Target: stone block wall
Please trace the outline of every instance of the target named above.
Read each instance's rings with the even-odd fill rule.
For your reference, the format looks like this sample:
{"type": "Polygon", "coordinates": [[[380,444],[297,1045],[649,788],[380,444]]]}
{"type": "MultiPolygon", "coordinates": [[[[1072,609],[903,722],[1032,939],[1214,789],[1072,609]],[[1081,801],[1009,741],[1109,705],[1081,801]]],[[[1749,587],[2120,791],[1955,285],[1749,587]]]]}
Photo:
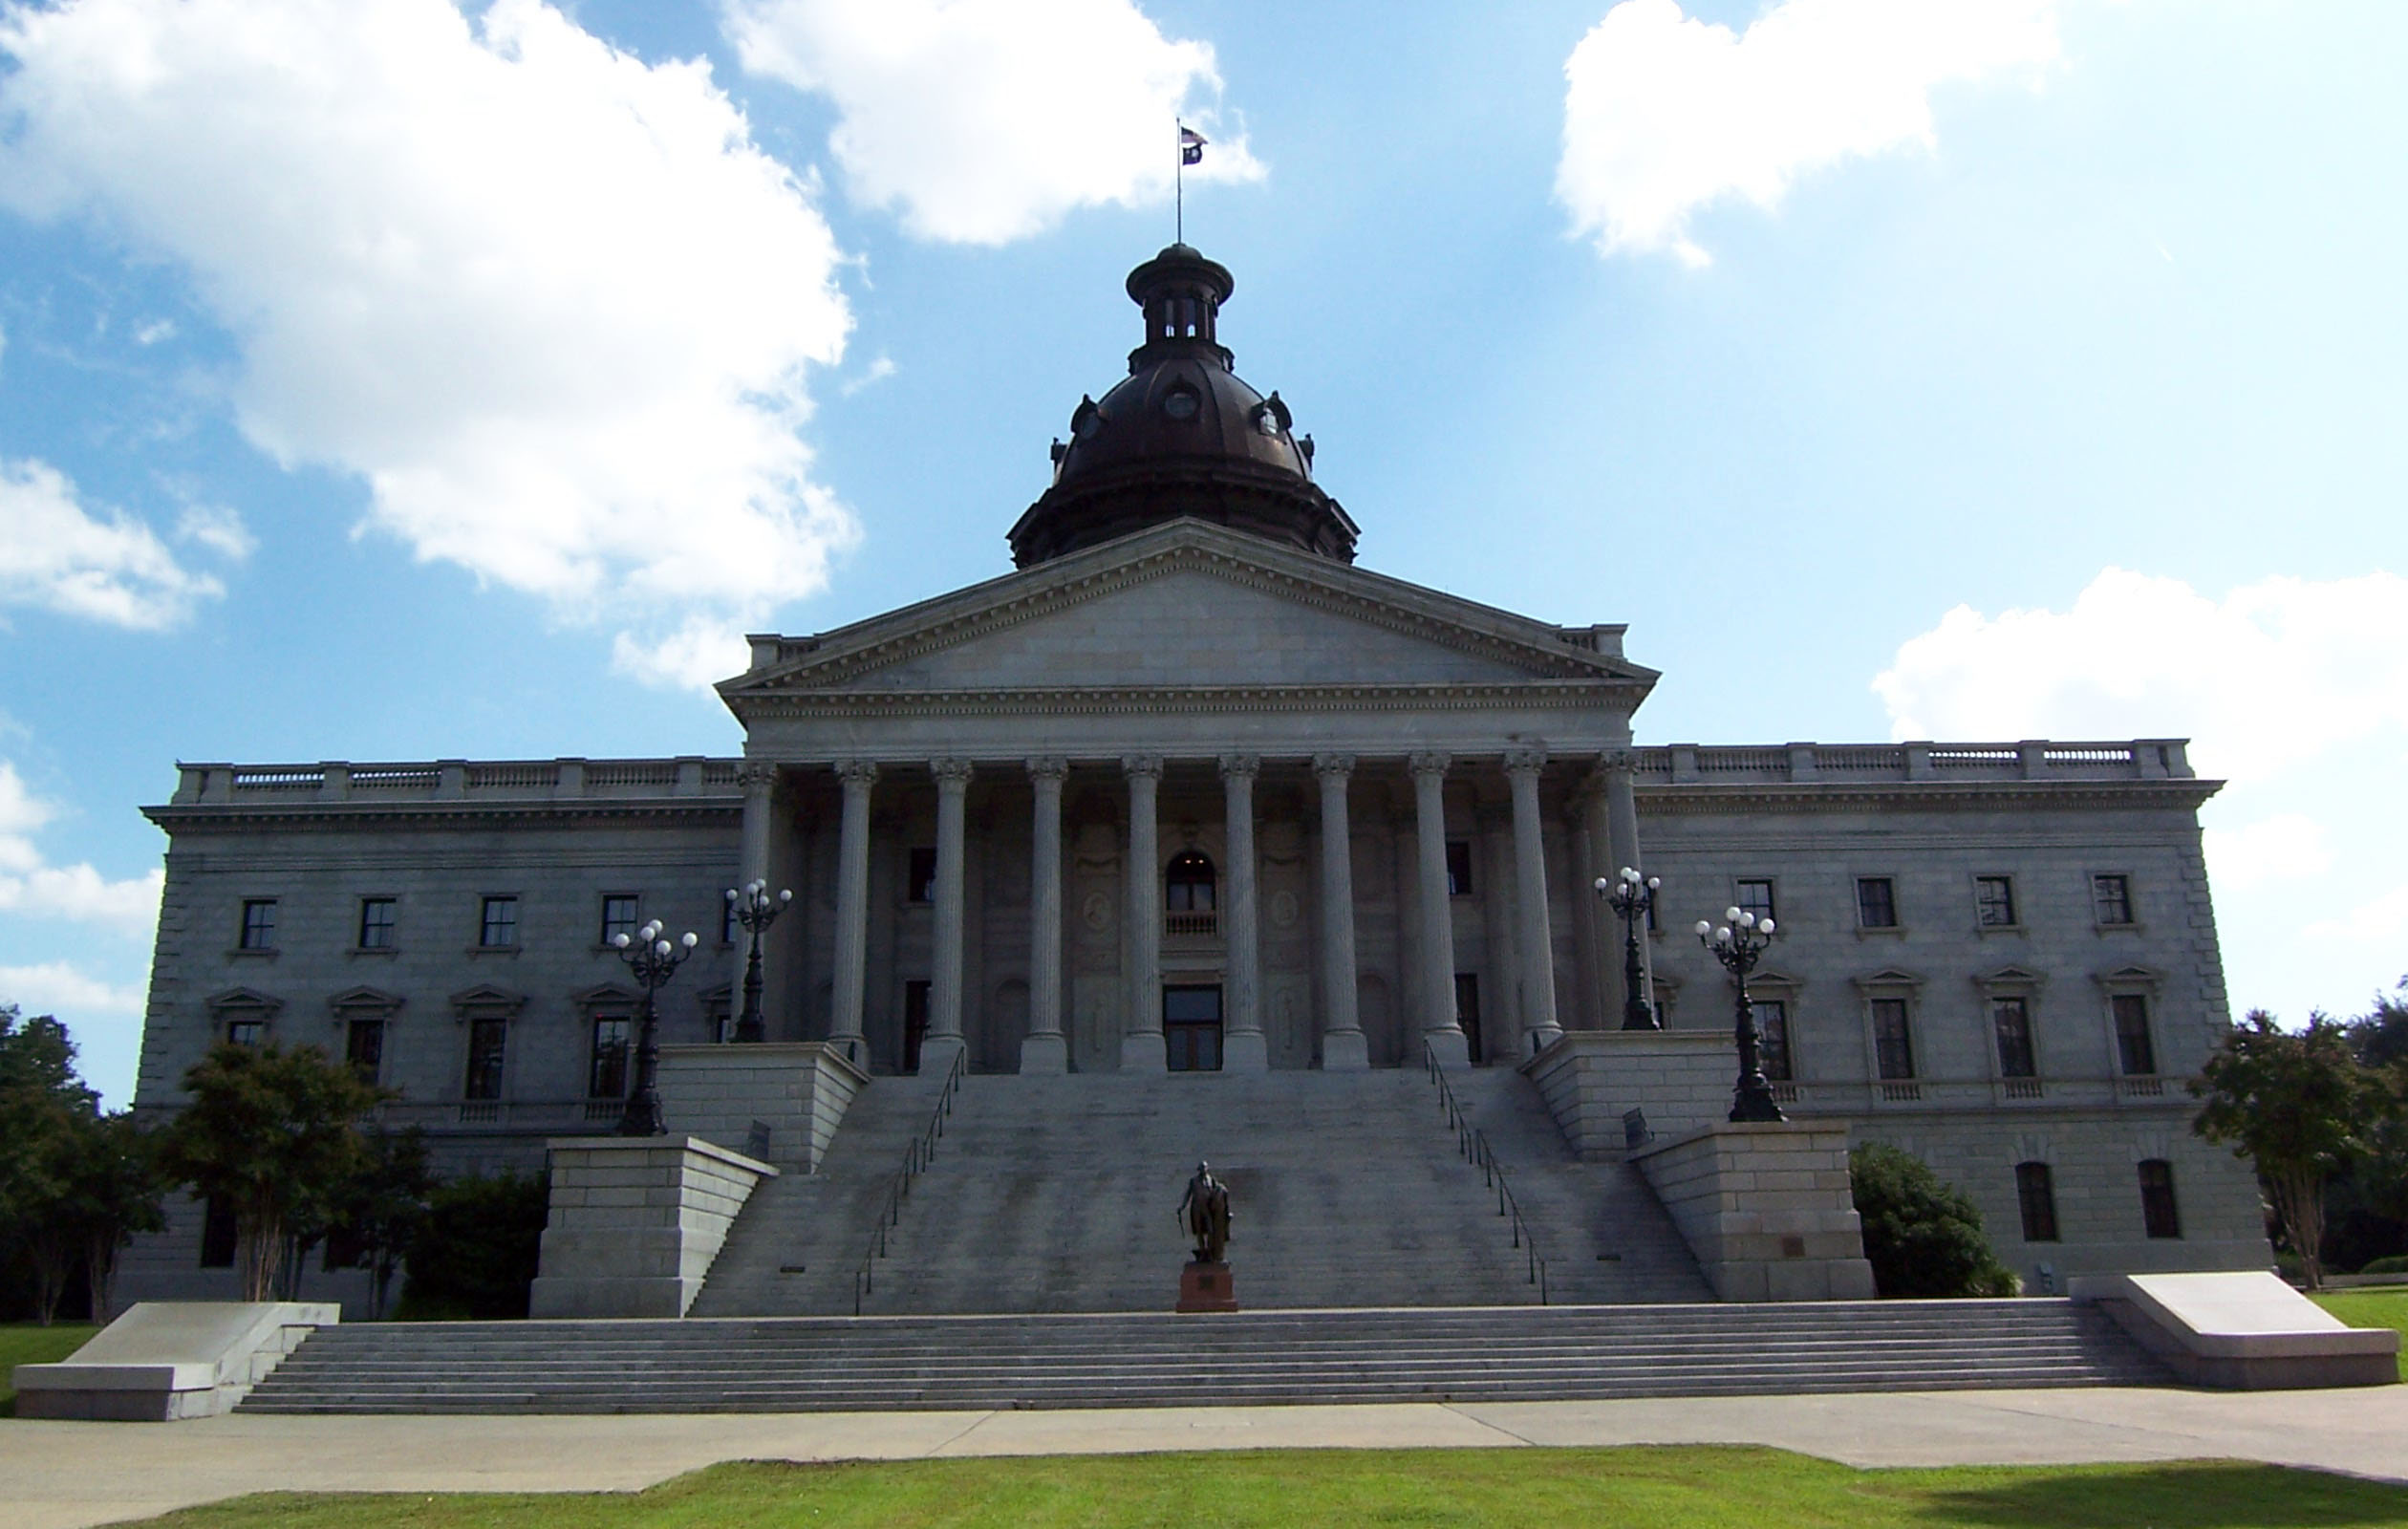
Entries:
{"type": "Polygon", "coordinates": [[[1532,1058],[1521,1068],[1538,1087],[1566,1138],[1585,1160],[1619,1160],[1626,1152],[1624,1114],[1633,1109],[1644,1111],[1647,1127],[1657,1140],[1685,1135],[1727,1115],[1735,1070],[1735,1056],[1730,1035],[1715,1031],[1571,1031],[1532,1058]]]}
{"type": "Polygon", "coordinates": [[[658,1083],[666,1124],[672,1134],[696,1136],[738,1152],[753,1152],[751,1136],[755,1121],[769,1127],[767,1146],[759,1155],[784,1170],[813,1172],[854,1097],[870,1082],[869,1075],[826,1043],[806,1043],[662,1046],[658,1083]]]}
{"type": "Polygon", "coordinates": [[[549,1143],[551,1179],[549,1211],[529,1313],[538,1318],[682,1317],[698,1294],[735,1217],[761,1180],[777,1175],[778,1169],[698,1138],[670,1136],[652,1138],[562,1138],[549,1143]]]}
{"type": "Polygon", "coordinates": [[[1834,1124],[1724,1124],[1633,1152],[1631,1158],[1653,1187],[1721,1300],[1740,1302],[1871,1299],[1875,1292],[1849,1188],[1846,1126],[1834,1124]]]}

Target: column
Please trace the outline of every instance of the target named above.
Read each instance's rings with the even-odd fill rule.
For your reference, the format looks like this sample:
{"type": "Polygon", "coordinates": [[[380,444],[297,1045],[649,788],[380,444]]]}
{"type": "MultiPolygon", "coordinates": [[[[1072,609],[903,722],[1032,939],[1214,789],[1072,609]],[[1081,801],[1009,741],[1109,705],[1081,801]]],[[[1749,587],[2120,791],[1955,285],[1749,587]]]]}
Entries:
{"type": "Polygon", "coordinates": [[[1260,766],[1256,755],[1229,754],[1218,761],[1225,792],[1226,898],[1223,912],[1227,957],[1223,1068],[1230,1071],[1258,1072],[1268,1070],[1267,1043],[1262,1021],[1253,788],[1260,766]]]}
{"type": "Polygon", "coordinates": [[[1322,972],[1324,1001],[1322,1051],[1323,1071],[1367,1069],[1367,1044],[1359,1023],[1354,930],[1354,904],[1351,877],[1351,839],[1347,805],[1348,781],[1355,762],[1352,755],[1322,754],[1312,760],[1321,793],[1321,882],[1322,972]]]}
{"type": "Polygon", "coordinates": [[[839,836],[835,954],[833,963],[829,1039],[856,1065],[868,1066],[862,1038],[866,974],[871,794],[879,769],[871,762],[849,761],[835,767],[843,790],[839,836]]]}
{"type": "MultiPolygon", "coordinates": [[[[769,856],[772,829],[773,792],[777,770],[771,763],[747,760],[737,766],[736,779],[743,794],[739,872],[736,887],[770,877],[769,856]]],[[[750,946],[748,933],[737,925],[730,951],[729,992],[731,997],[730,1036],[742,1010],[742,997],[747,974],[750,946]]],[[[780,1027],[764,1015],[763,1039],[777,1038],[780,1027]]]]}
{"type": "Polygon", "coordinates": [[[1453,945],[1447,874],[1443,786],[1451,761],[1445,754],[1416,753],[1408,762],[1415,788],[1420,926],[1419,935],[1424,1040],[1443,1067],[1469,1066],[1468,1042],[1460,1026],[1455,1007],[1453,945]]]}
{"type": "MultiPolygon", "coordinates": [[[[1603,776],[1607,841],[1611,844],[1611,869],[1601,874],[1617,874],[1623,866],[1645,872],[1645,866],[1640,843],[1638,815],[1636,810],[1632,751],[1614,748],[1600,758],[1603,776]]],[[[1653,987],[1653,947],[1643,921],[1639,942],[1642,965],[1642,996],[1646,1013],[1651,1017],[1656,1013],[1653,987]]],[[[1617,985],[1626,988],[1626,980],[1617,985]]]]}
{"type": "Polygon", "coordinates": [[[929,1025],[920,1049],[919,1071],[923,1074],[945,1072],[964,1048],[962,990],[964,932],[964,851],[966,790],[974,770],[967,761],[939,758],[930,764],[938,791],[929,1025]]]}
{"type": "Polygon", "coordinates": [[[1164,762],[1159,755],[1126,756],[1122,763],[1129,788],[1129,853],[1124,870],[1129,930],[1128,1003],[1120,1066],[1123,1071],[1162,1071],[1167,1069],[1167,1052],[1162,1028],[1159,971],[1161,863],[1158,851],[1157,793],[1164,762]]]}
{"type": "Polygon", "coordinates": [[[1036,758],[1026,762],[1034,795],[1031,874],[1030,967],[1029,982],[1030,1032],[1021,1046],[1020,1070],[1022,1074],[1062,1074],[1067,1071],[1067,1048],[1063,1027],[1062,929],[1062,800],[1067,762],[1058,758],[1036,758]]]}
{"type": "Polygon", "coordinates": [[[1534,1049],[1551,1044],[1562,1035],[1557,1013],[1552,947],[1537,786],[1546,759],[1542,750],[1523,749],[1507,754],[1504,763],[1512,789],[1517,919],[1516,953],[1519,958],[1522,1014],[1534,1049]]]}
{"type": "Polygon", "coordinates": [[[1589,1011],[1582,1028],[1619,1029],[1623,1012],[1623,928],[1607,898],[1596,891],[1597,880],[1616,881],[1623,862],[1614,857],[1604,769],[1602,763],[1580,785],[1577,801],[1577,822],[1581,859],[1573,888],[1583,965],[1581,993],[1589,1011]]]}

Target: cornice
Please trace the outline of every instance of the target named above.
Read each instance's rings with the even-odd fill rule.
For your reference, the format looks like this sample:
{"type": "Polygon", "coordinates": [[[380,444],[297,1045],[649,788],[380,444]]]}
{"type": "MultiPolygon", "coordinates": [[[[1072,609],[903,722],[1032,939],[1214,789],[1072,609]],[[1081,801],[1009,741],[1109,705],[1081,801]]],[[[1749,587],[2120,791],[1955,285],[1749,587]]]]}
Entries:
{"type": "Polygon", "coordinates": [[[1844,811],[1904,807],[1971,809],[2005,802],[2025,808],[2036,804],[2110,804],[2125,807],[2166,807],[2194,811],[2221,788],[2222,782],[2182,779],[2012,780],[1969,782],[1831,782],[1638,786],[1633,795],[1643,815],[1750,815],[1769,811],[1844,811]]]}
{"type": "Polygon", "coordinates": [[[546,820],[565,825],[597,819],[718,822],[742,820],[742,798],[732,797],[593,801],[528,799],[416,803],[321,801],[270,805],[223,804],[157,806],[141,808],[147,818],[164,830],[261,829],[426,829],[452,826],[489,827],[495,818],[546,820]]]}
{"type": "Polygon", "coordinates": [[[746,721],[797,717],[966,716],[1026,715],[1036,716],[1358,710],[1492,710],[1548,704],[1597,705],[1602,700],[1621,702],[1610,709],[1624,711],[1636,706],[1648,681],[1599,676],[1573,680],[1268,686],[1070,687],[982,690],[811,691],[756,694],[742,698],[746,721]]]}

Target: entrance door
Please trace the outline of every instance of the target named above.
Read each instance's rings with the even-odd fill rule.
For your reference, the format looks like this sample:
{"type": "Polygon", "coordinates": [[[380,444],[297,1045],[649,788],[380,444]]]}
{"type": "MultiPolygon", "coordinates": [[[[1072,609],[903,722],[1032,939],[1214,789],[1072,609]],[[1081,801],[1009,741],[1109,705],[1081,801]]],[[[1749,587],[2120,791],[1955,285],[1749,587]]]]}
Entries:
{"type": "Polygon", "coordinates": [[[1169,1071],[1221,1069],[1222,1013],[1222,994],[1219,986],[1166,987],[1162,990],[1164,1025],[1169,1071]]]}

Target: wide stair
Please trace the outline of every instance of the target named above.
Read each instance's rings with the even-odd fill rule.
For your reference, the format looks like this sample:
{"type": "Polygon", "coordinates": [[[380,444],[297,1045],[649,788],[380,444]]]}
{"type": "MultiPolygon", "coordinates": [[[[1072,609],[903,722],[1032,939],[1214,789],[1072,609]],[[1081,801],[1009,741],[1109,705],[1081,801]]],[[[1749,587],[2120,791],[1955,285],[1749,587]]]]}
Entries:
{"type": "Polygon", "coordinates": [[[2168,1376],[2097,1310],[2058,1300],[1259,1312],[1220,1315],[812,1318],[664,1321],[349,1324],[320,1329],[241,1404],[245,1412],[387,1413],[769,1411],[1496,1401],[1733,1394],[2167,1384],[2168,1376]]]}
{"type": "MultiPolygon", "coordinates": [[[[1490,1175],[1462,1159],[1429,1079],[1419,1070],[967,1077],[929,1170],[914,1180],[859,1304],[865,1314],[941,1315],[1163,1311],[1172,1303],[1187,1246],[1173,1209],[1199,1158],[1230,1186],[1237,1300],[1248,1309],[1708,1301],[1709,1294],[1675,1228],[1632,1169],[1574,1159],[1530,1082],[1507,1068],[1454,1075],[1455,1088],[1505,1164],[1545,1269],[1521,1246],[1490,1175]]],[[[927,1080],[880,1079],[856,1101],[819,1174],[773,1180],[740,1217],[692,1312],[695,1317],[853,1314],[857,1275],[907,1143],[926,1125],[936,1095],[927,1080]]]]}

